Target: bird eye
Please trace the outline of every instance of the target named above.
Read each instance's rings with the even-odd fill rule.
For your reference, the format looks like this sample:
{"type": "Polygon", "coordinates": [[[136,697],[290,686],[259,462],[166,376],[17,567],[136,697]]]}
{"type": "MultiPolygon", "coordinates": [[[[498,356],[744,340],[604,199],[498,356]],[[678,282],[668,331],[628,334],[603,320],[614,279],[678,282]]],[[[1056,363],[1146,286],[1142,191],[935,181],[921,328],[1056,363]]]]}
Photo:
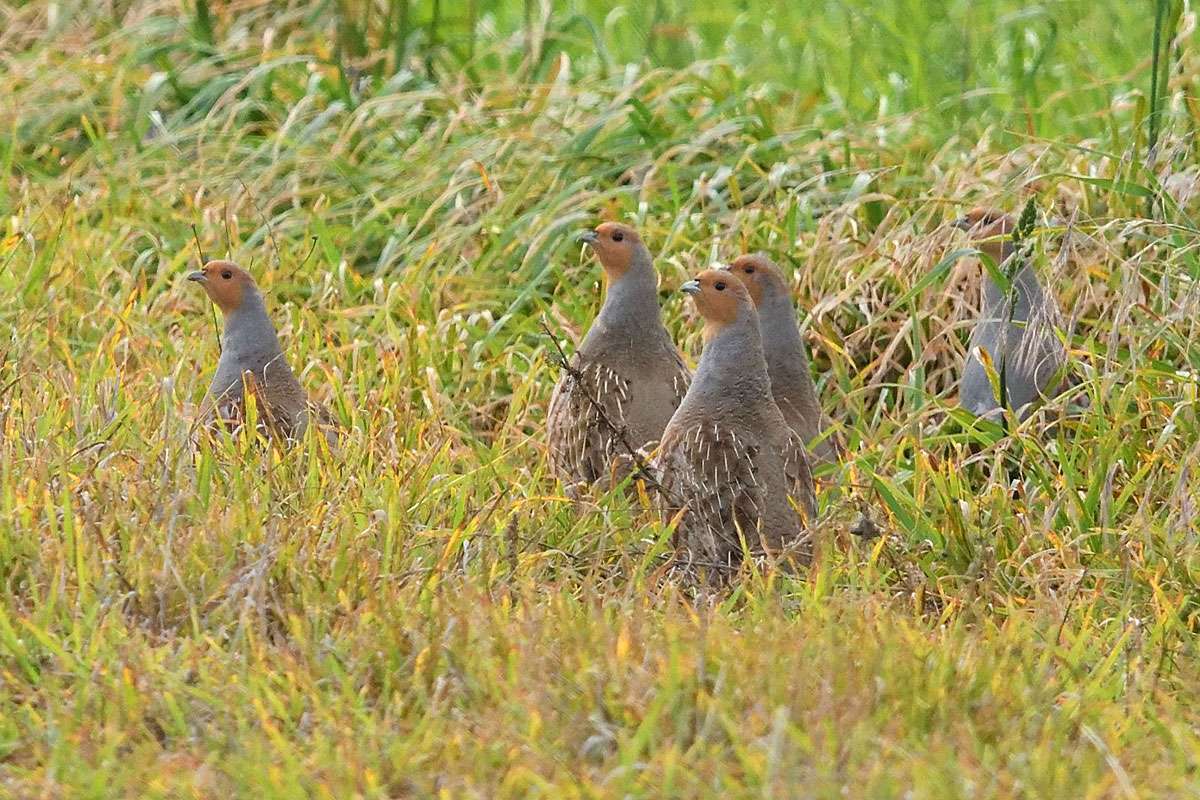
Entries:
{"type": "Polygon", "coordinates": [[[221,277],[226,280],[232,279],[232,273],[230,270],[226,270],[221,273],[221,277]]]}
{"type": "Polygon", "coordinates": [[[746,274],[752,274],[755,272],[755,268],[751,266],[748,266],[744,268],[745,275],[746,274]]]}
{"type": "Polygon", "coordinates": [[[716,290],[723,291],[726,287],[726,283],[722,281],[719,281],[714,284],[716,290]]]}
{"type": "Polygon", "coordinates": [[[623,232],[617,231],[612,234],[612,240],[616,242],[621,242],[624,238],[623,232]]]}

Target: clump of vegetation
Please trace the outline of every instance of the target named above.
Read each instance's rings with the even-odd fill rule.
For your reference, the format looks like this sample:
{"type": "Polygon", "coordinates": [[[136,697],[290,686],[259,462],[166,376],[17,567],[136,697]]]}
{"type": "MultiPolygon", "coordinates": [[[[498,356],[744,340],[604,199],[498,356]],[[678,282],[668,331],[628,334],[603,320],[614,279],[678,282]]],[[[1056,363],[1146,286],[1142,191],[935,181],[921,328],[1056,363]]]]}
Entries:
{"type": "Polygon", "coordinates": [[[1177,796],[1194,789],[1200,715],[1195,636],[1200,601],[1197,376],[1200,365],[1194,18],[1177,3],[872,2],[542,3],[512,1],[0,3],[0,295],[0,793],[20,797],[558,797],[773,796],[1177,796]],[[567,235],[604,216],[635,222],[658,254],[668,327],[694,359],[699,329],[673,288],[710,261],[761,248],[792,273],[823,401],[848,448],[844,465],[822,470],[820,545],[812,569],[799,576],[748,573],[728,594],[698,596],[665,575],[671,531],[624,491],[571,502],[548,476],[541,434],[556,362],[542,325],[569,342],[596,313],[598,272],[567,235]],[[1068,420],[972,428],[952,403],[981,271],[949,221],[970,205],[1026,208],[1038,214],[1024,247],[1065,311],[1065,340],[1082,382],[1048,412],[1087,400],[1068,420]],[[183,279],[196,262],[194,229],[206,254],[238,260],[264,289],[296,373],[345,429],[336,457],[313,438],[286,452],[245,437],[198,439],[192,421],[217,355],[210,307],[183,279]],[[864,509],[882,535],[868,540],[847,533],[864,509]]]}

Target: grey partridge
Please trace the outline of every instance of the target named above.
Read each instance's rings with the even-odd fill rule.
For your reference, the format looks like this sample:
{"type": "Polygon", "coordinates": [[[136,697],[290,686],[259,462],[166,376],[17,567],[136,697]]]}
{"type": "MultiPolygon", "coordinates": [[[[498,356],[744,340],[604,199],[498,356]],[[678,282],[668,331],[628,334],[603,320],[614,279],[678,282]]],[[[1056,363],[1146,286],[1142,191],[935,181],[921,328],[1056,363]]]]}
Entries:
{"type": "Polygon", "coordinates": [[[629,471],[630,448],[639,450],[657,441],[688,388],[690,374],[662,321],[657,294],[657,276],[650,253],[633,227],[608,221],[579,236],[597,255],[606,277],[607,292],[599,313],[555,389],[548,408],[547,433],[552,471],[569,487],[592,483],[606,476],[618,479],[629,471]]]}
{"type": "Polygon", "coordinates": [[[983,276],[980,316],[973,328],[960,384],[959,404],[977,416],[996,417],[1002,405],[982,361],[981,352],[986,351],[997,375],[1003,374],[1007,405],[1023,419],[1030,412],[1034,401],[1048,398],[1058,393],[1067,354],[1056,332],[1058,311],[1054,300],[1044,291],[1030,263],[1019,264],[1013,274],[1011,259],[1023,257],[1015,251],[1011,237],[1015,224],[1012,217],[994,209],[976,208],[955,222],[956,227],[968,232],[978,249],[990,257],[1000,270],[1014,275],[1011,285],[1011,299],[989,274],[983,276]]]}
{"type": "Polygon", "coordinates": [[[817,504],[804,441],[792,430],[773,398],[762,347],[758,316],[746,286],[726,270],[711,269],[680,287],[691,296],[704,321],[702,357],[690,388],[664,432],[654,465],[672,518],[681,511],[676,543],[685,562],[717,569],[736,564],[741,559],[743,540],[752,555],[772,554],[802,562],[810,557],[805,517],[814,519],[817,504]]]}
{"type": "Polygon", "coordinates": [[[202,269],[189,274],[188,279],[199,283],[213,302],[220,308],[224,319],[221,355],[206,398],[202,415],[207,423],[237,423],[244,419],[244,389],[248,386],[255,396],[256,406],[264,428],[286,440],[300,439],[313,415],[317,418],[331,446],[336,439],[336,432],[328,413],[318,405],[310,403],[306,393],[289,366],[282,351],[275,328],[268,316],[263,298],[252,277],[233,262],[217,260],[206,263],[202,269]]]}
{"type": "Polygon", "coordinates": [[[829,423],[822,411],[811,375],[808,356],[798,325],[789,287],[778,265],[764,254],[748,254],[739,257],[727,268],[745,284],[757,310],[763,349],[773,397],[791,428],[807,443],[811,454],[821,461],[832,462],[837,460],[836,444],[829,434],[823,435],[829,423]]]}

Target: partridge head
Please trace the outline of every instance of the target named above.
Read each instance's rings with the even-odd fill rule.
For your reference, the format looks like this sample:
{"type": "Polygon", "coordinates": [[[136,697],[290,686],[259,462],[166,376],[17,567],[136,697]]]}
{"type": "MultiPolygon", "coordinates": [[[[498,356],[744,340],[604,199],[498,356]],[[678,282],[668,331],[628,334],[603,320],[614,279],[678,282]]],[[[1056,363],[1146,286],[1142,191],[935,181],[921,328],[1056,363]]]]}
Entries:
{"type": "Polygon", "coordinates": [[[703,340],[707,344],[741,321],[743,326],[750,321],[758,323],[750,293],[746,286],[723,269],[709,269],[681,285],[681,291],[691,295],[697,310],[704,321],[703,340]]]}
{"type": "Polygon", "coordinates": [[[1015,226],[1015,221],[1010,215],[995,209],[984,207],[975,207],[954,221],[955,227],[968,233],[975,247],[990,257],[997,266],[1006,261],[1014,251],[1011,236],[1015,226]]]}
{"type": "Polygon", "coordinates": [[[257,287],[252,277],[244,270],[230,261],[217,260],[207,262],[201,270],[188,274],[188,280],[199,283],[209,297],[226,315],[236,312],[248,300],[259,294],[257,287]]]}
{"type": "Polygon", "coordinates": [[[649,252],[635,228],[625,224],[616,222],[606,222],[579,235],[578,240],[588,245],[596,255],[608,279],[615,282],[625,276],[638,263],[648,262],[652,259],[649,252]]]}

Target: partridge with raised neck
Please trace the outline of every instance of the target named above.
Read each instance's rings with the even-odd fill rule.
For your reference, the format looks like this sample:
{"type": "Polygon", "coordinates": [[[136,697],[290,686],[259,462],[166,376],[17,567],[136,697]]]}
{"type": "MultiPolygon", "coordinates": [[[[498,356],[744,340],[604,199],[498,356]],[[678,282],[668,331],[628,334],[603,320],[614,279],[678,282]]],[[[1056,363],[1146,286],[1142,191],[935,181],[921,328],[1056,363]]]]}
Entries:
{"type": "Polygon", "coordinates": [[[711,269],[686,282],[680,289],[691,295],[704,321],[704,347],[697,371],[684,400],[665,429],[655,463],[672,518],[682,511],[676,541],[683,561],[716,568],[736,565],[743,551],[742,541],[753,555],[771,554],[803,562],[810,557],[806,519],[815,519],[816,500],[805,444],[789,425],[771,395],[771,386],[763,353],[758,315],[746,286],[726,270],[711,269]]]}
{"type": "Polygon", "coordinates": [[[812,455],[824,462],[837,461],[836,441],[826,431],[828,420],[822,411],[811,374],[808,356],[799,328],[789,287],[779,266],[764,254],[758,253],[739,256],[727,268],[745,284],[758,314],[763,351],[771,384],[773,398],[791,427],[807,444],[812,455]]]}
{"type": "Polygon", "coordinates": [[[232,262],[219,260],[206,263],[203,268],[188,275],[188,280],[199,283],[213,302],[220,308],[224,319],[221,355],[204,403],[202,416],[207,423],[238,423],[244,420],[244,392],[247,387],[253,392],[261,422],[267,431],[286,440],[300,439],[313,415],[320,421],[331,444],[336,437],[330,418],[323,408],[310,403],[306,393],[286,361],[275,328],[267,314],[263,297],[251,275],[232,262]]]}
{"type": "Polygon", "coordinates": [[[596,482],[606,475],[618,479],[628,472],[633,450],[643,449],[657,441],[688,388],[690,374],[661,319],[657,290],[657,276],[649,250],[631,226],[608,221],[578,237],[598,256],[608,287],[600,312],[555,388],[548,408],[547,433],[552,471],[569,487],[596,482]]]}

